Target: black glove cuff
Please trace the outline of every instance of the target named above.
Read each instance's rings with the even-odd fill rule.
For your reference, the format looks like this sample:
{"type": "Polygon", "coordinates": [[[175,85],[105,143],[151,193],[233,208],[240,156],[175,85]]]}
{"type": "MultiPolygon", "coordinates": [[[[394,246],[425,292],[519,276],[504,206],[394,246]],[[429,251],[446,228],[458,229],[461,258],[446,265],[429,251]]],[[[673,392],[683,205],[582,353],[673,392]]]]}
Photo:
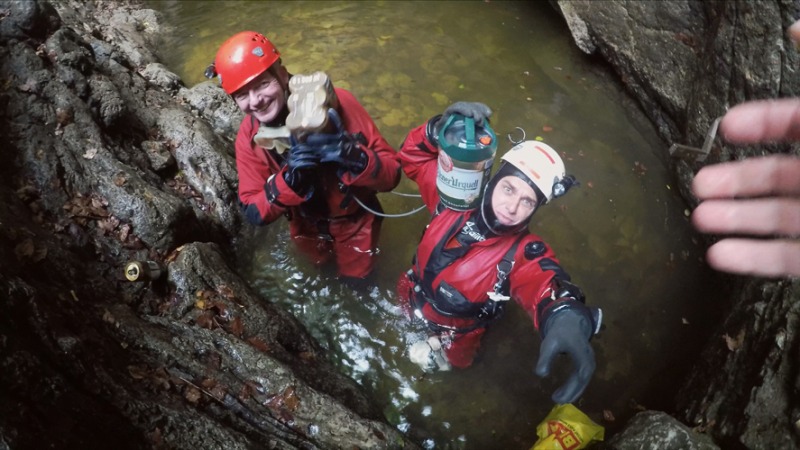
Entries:
{"type": "Polygon", "coordinates": [[[567,296],[555,300],[547,299],[540,305],[539,312],[539,329],[543,340],[546,336],[554,318],[563,313],[568,312],[584,316],[591,327],[588,338],[599,333],[602,322],[602,310],[598,308],[588,307],[583,303],[567,296]]]}
{"type": "Polygon", "coordinates": [[[288,187],[294,191],[299,196],[304,197],[308,197],[313,188],[311,181],[312,177],[309,169],[300,170],[294,169],[289,169],[282,173],[288,187]]]}
{"type": "Polygon", "coordinates": [[[368,157],[365,151],[361,148],[358,145],[353,151],[357,152],[358,156],[357,160],[352,162],[352,164],[349,170],[355,174],[359,174],[363,172],[366,168],[368,164],[368,157]]]}
{"type": "Polygon", "coordinates": [[[275,180],[275,175],[269,177],[264,186],[265,191],[267,199],[270,203],[280,206],[285,208],[286,206],[277,200],[280,193],[275,180]]]}

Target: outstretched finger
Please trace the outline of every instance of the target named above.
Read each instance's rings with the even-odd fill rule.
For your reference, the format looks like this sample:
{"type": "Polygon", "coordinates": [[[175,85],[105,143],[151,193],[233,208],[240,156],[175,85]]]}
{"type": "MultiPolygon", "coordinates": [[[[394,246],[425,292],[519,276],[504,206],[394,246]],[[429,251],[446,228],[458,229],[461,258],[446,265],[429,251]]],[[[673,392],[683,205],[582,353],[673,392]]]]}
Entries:
{"type": "Polygon", "coordinates": [[[552,363],[555,357],[561,350],[557,343],[557,341],[553,339],[544,339],[540,347],[540,355],[536,366],[535,373],[541,377],[545,377],[549,375],[552,363]]]}
{"type": "Polygon", "coordinates": [[[700,232],[714,233],[800,236],[800,199],[778,198],[766,198],[749,200],[709,200],[700,204],[692,213],[692,223],[700,232]]]}
{"type": "Polygon", "coordinates": [[[715,269],[726,272],[764,277],[777,277],[800,276],[800,240],[772,240],[768,241],[731,238],[721,240],[709,248],[706,255],[707,262],[715,269]]]}
{"type": "Polygon", "coordinates": [[[318,133],[314,133],[307,136],[306,141],[307,145],[314,147],[330,145],[337,144],[341,141],[341,136],[337,134],[318,133]]]}
{"type": "Polygon", "coordinates": [[[579,398],[586,386],[586,384],[582,383],[577,372],[573,372],[565,383],[560,386],[552,395],[551,398],[553,402],[558,404],[571,403],[579,398]]]}
{"type": "Polygon", "coordinates": [[[800,140],[800,99],[790,98],[755,101],[742,103],[731,108],[724,116],[720,124],[720,130],[725,140],[729,142],[739,144],[781,142],[800,140]]]}
{"type": "Polygon", "coordinates": [[[771,156],[750,158],[738,161],[716,164],[703,167],[696,175],[692,182],[692,188],[694,195],[700,199],[716,198],[755,197],[770,195],[800,195],[800,158],[787,155],[776,154],[771,156]]]}
{"type": "Polygon", "coordinates": [[[584,351],[588,354],[581,358],[573,358],[573,363],[576,367],[568,378],[566,382],[559,387],[553,394],[551,398],[555,403],[563,404],[564,403],[571,403],[577,400],[582,394],[588,385],[595,370],[594,353],[590,346],[586,346],[584,351]]]}

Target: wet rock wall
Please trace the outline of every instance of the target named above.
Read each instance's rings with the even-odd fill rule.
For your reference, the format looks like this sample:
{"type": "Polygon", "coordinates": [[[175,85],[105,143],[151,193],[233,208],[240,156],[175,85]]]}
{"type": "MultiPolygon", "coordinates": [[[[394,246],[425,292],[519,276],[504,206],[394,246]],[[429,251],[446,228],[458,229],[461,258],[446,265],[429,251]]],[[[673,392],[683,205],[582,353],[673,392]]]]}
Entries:
{"type": "Polygon", "coordinates": [[[384,420],[380,406],[353,381],[339,374],[316,342],[294,318],[253,293],[231,268],[231,248],[242,228],[236,201],[236,172],[230,145],[215,123],[200,119],[178,92],[185,89],[178,78],[159,64],[150,49],[158,47],[159,16],[131,2],[20,1],[0,4],[0,282],[3,311],[0,324],[0,448],[416,448],[384,420]],[[131,259],[156,261],[165,274],[154,280],[127,282],[122,269],[131,259]]]}
{"type": "MultiPolygon", "coordinates": [[[[797,96],[800,92],[800,54],[786,35],[786,29],[800,17],[800,4],[796,1],[657,2],[587,1],[559,1],[554,4],[564,17],[580,50],[606,61],[664,139],[664,147],[644,150],[659,154],[674,171],[676,181],[689,209],[698,204],[690,192],[691,178],[703,165],[772,153],[800,154],[799,144],[735,147],[718,140],[704,162],[669,157],[668,149],[673,142],[701,148],[710,123],[731,106],[748,100],[797,96]]],[[[705,351],[684,386],[672,414],[698,432],[711,436],[722,448],[787,449],[800,447],[798,388],[800,381],[797,362],[800,341],[798,308],[799,280],[772,280],[720,275],[722,283],[730,287],[728,303],[717,305],[726,315],[710,342],[697,342],[705,351]]],[[[648,442],[661,448],[667,443],[657,440],[648,442]]],[[[625,448],[621,442],[612,442],[612,448],[625,448]]],[[[703,237],[709,245],[717,238],[703,237]]]]}

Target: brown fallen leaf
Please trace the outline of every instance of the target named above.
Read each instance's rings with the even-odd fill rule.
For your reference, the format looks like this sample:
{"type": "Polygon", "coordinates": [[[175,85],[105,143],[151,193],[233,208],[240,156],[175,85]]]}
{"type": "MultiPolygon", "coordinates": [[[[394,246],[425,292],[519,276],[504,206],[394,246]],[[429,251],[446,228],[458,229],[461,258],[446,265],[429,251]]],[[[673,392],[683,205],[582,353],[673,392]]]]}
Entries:
{"type": "Polygon", "coordinates": [[[127,178],[124,173],[121,172],[114,175],[113,179],[113,183],[117,186],[119,187],[123,186],[127,182],[127,178]]]}
{"type": "Polygon", "coordinates": [[[14,251],[16,256],[18,260],[29,259],[33,256],[35,251],[35,247],[32,239],[29,238],[16,245],[14,251]]]}
{"type": "Polygon", "coordinates": [[[300,404],[300,399],[297,395],[296,390],[294,386],[287,386],[282,395],[283,399],[283,402],[288,409],[288,410],[292,412],[296,411],[300,404]]]}
{"type": "Polygon", "coordinates": [[[244,332],[244,326],[239,316],[235,316],[230,323],[228,331],[236,337],[241,338],[244,332]]]}
{"type": "Polygon", "coordinates": [[[143,367],[131,365],[127,367],[129,374],[133,379],[137,380],[141,380],[147,378],[147,369],[143,367]]]}
{"type": "Polygon", "coordinates": [[[184,398],[191,403],[195,404],[199,401],[202,396],[202,394],[200,390],[192,386],[187,386],[184,394],[184,398]]]}
{"type": "Polygon", "coordinates": [[[255,348],[260,351],[265,353],[269,353],[270,349],[270,346],[258,337],[252,337],[248,339],[247,338],[247,342],[255,348]]]}
{"type": "Polygon", "coordinates": [[[744,341],[745,335],[745,331],[746,330],[742,329],[735,338],[731,337],[727,333],[722,336],[725,341],[727,346],[730,351],[735,351],[739,349],[742,345],[744,341]]]}

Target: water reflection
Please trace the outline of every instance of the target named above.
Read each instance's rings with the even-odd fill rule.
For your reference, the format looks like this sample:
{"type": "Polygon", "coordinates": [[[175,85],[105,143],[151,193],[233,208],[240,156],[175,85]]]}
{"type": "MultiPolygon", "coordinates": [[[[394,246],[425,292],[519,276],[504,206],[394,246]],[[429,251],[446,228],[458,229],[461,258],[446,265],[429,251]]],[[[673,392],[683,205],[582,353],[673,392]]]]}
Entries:
{"type": "MultiPolygon", "coordinates": [[[[224,38],[244,29],[263,31],[276,43],[290,72],[327,71],[335,84],[351,90],[372,115],[389,142],[398,145],[409,130],[457,100],[483,101],[495,109],[492,124],[499,137],[523,127],[529,138],[540,137],[562,153],[569,172],[575,174],[582,185],[536,214],[530,228],[553,246],[566,269],[587,294],[588,302],[605,308],[606,328],[594,341],[598,370],[578,407],[610,431],[641,407],[668,408],[669,398],[704,334],[715,295],[680,202],[666,169],[666,149],[650,126],[627,105],[613,82],[575,49],[561,20],[546,2],[167,2],[153,3],[176,28],[177,39],[166,46],[165,63],[190,85],[203,81],[202,72],[224,38]],[[604,409],[618,418],[616,422],[603,422],[604,409]]],[[[394,285],[399,274],[406,270],[428,217],[424,211],[410,217],[384,220],[374,286],[358,293],[336,282],[332,268],[315,268],[293,251],[285,220],[256,231],[240,252],[246,276],[263,295],[295,314],[330,353],[337,366],[374,394],[391,422],[428,448],[527,449],[536,441],[535,427],[553,406],[549,397],[570,370],[566,361],[556,367],[552,377],[541,381],[533,372],[540,342],[527,315],[518,308],[508,308],[505,317],[489,330],[476,363],[470,369],[425,375],[404,355],[408,345],[424,337],[422,326],[408,320],[395,301],[394,285]]],[[[380,194],[386,212],[407,212],[420,205],[418,198],[380,194]]],[[[395,191],[413,193],[416,187],[405,178],[395,191]]],[[[511,145],[498,148],[499,158],[511,145]]]]}

